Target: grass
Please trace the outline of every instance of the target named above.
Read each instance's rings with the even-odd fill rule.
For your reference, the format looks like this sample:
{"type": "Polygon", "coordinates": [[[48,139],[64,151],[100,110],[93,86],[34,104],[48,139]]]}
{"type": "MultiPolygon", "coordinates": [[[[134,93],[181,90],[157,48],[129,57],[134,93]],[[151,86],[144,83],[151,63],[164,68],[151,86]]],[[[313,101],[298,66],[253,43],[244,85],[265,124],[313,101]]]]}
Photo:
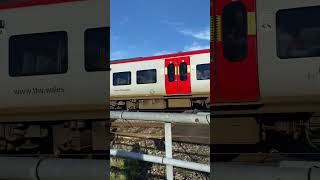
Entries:
{"type": "Polygon", "coordinates": [[[110,163],[112,168],[110,174],[110,180],[140,180],[147,179],[148,175],[148,171],[149,165],[148,163],[136,160],[123,159],[117,158],[111,158],[111,159],[110,163]]]}

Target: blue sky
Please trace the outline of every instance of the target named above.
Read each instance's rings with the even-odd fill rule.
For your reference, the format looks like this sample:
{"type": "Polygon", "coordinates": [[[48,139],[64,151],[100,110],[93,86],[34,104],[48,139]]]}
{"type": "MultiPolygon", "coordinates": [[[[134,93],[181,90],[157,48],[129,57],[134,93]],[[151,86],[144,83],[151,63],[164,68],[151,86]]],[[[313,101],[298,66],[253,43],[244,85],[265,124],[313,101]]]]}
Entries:
{"type": "Polygon", "coordinates": [[[143,57],[183,51],[188,51],[209,48],[210,28],[209,0],[110,0],[111,9],[111,18],[111,60],[139,57],[143,57]]]}

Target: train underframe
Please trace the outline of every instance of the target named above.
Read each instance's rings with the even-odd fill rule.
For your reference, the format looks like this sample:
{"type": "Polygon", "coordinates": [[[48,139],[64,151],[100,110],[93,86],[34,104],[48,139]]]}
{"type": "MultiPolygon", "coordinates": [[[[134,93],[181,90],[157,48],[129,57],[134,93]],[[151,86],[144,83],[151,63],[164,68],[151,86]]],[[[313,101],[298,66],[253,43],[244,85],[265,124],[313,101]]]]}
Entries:
{"type": "MultiPolygon", "coordinates": [[[[242,153],[278,153],[296,157],[306,157],[315,153],[320,153],[320,116],[315,113],[283,113],[279,114],[268,114],[233,116],[221,116],[213,117],[213,123],[211,126],[211,139],[213,158],[216,160],[229,160],[236,157],[242,153]]],[[[316,158],[313,155],[312,158],[316,158]]]]}
{"type": "Polygon", "coordinates": [[[109,144],[108,138],[110,138],[109,131],[109,125],[106,120],[73,120],[64,121],[58,120],[60,121],[30,122],[0,123],[0,154],[30,156],[46,155],[57,157],[76,157],[91,156],[91,158],[104,159],[108,157],[109,144]]]}
{"type": "Polygon", "coordinates": [[[110,103],[110,109],[113,110],[129,110],[127,111],[142,110],[140,111],[147,110],[159,111],[168,110],[190,110],[209,111],[210,107],[210,97],[206,96],[200,96],[196,97],[188,96],[178,96],[174,97],[165,97],[149,99],[135,99],[131,98],[125,99],[119,99],[111,100],[110,103]]]}

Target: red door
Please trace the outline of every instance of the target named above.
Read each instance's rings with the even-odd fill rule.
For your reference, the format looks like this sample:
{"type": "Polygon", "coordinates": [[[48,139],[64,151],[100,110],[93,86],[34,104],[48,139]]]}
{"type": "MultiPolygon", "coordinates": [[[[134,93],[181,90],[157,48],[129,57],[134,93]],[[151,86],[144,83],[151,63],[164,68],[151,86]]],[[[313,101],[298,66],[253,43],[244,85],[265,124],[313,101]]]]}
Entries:
{"type": "Polygon", "coordinates": [[[191,90],[190,69],[190,58],[191,57],[187,56],[185,57],[181,57],[165,59],[165,78],[166,94],[169,95],[176,95],[181,94],[179,95],[187,94],[191,94],[191,90]]]}
{"type": "Polygon", "coordinates": [[[236,1],[230,0],[220,0],[218,1],[214,1],[214,9],[215,23],[214,27],[216,32],[215,35],[214,47],[215,59],[216,61],[214,66],[215,70],[214,83],[215,103],[229,103],[250,102],[254,102],[258,101],[260,95],[259,92],[258,71],[257,64],[256,41],[255,8],[255,0],[240,0],[236,1]]]}

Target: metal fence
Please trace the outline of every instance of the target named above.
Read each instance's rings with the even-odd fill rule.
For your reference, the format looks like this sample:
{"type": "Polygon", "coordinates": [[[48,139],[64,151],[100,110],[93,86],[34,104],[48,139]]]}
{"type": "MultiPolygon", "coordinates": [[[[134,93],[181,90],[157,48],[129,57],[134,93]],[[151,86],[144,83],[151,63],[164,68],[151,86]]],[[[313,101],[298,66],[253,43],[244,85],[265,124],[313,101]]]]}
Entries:
{"type": "Polygon", "coordinates": [[[185,114],[183,113],[164,113],[142,112],[137,112],[115,111],[110,111],[110,118],[113,119],[132,120],[153,121],[164,122],[165,136],[165,157],[154,156],[138,153],[124,151],[112,149],[110,151],[110,155],[117,157],[128,158],[151,162],[153,163],[164,164],[166,165],[166,180],[173,180],[173,166],[187,169],[205,172],[210,173],[210,164],[204,164],[174,159],[172,157],[172,140],[171,123],[182,123],[205,124],[210,125],[210,113],[185,114]]]}

